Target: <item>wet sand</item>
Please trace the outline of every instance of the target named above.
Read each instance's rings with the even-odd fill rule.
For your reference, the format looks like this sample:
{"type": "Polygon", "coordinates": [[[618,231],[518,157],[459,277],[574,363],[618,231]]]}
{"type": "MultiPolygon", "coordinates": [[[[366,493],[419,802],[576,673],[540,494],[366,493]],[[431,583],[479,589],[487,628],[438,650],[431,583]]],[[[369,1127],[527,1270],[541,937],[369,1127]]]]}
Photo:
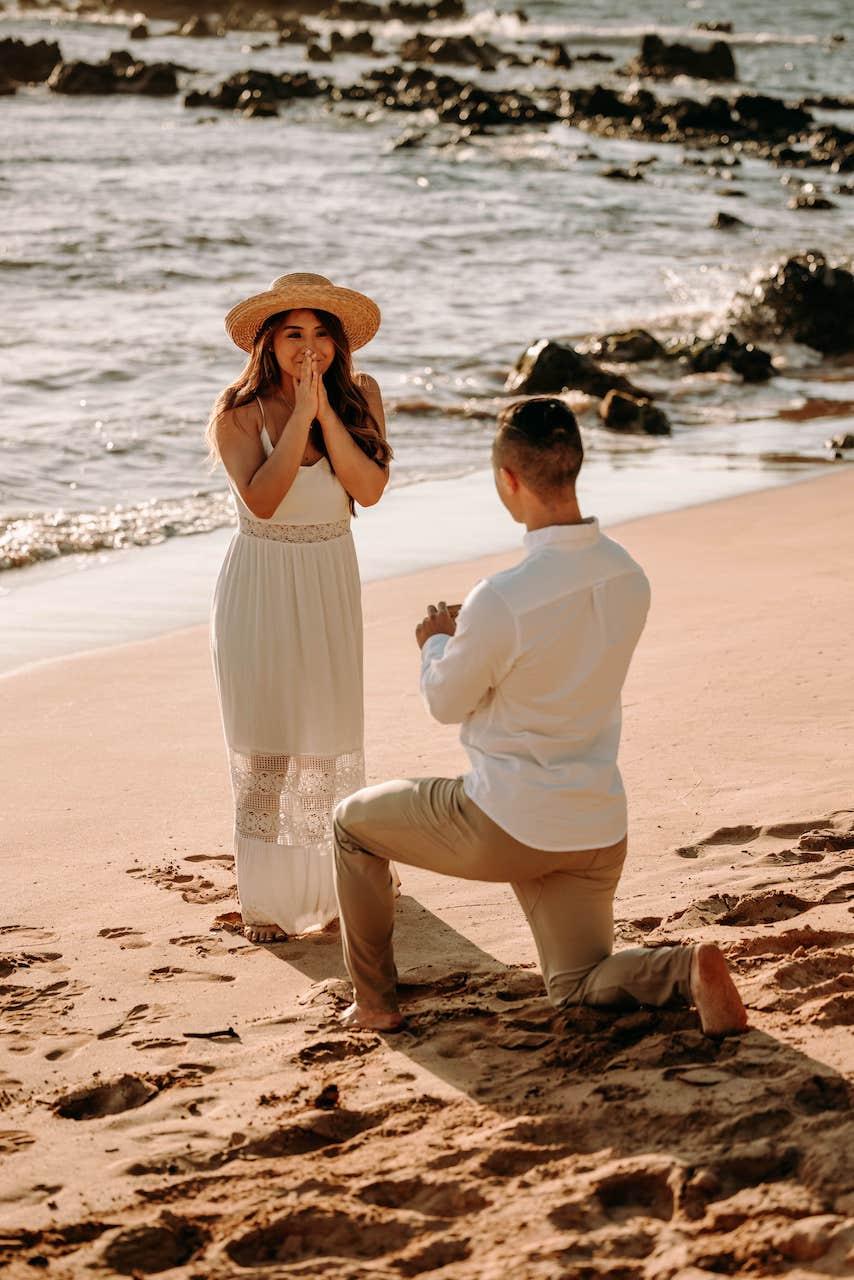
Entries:
{"type": "MultiPolygon", "coordinates": [[[[854,1201],[850,1078],[854,1013],[854,796],[851,792],[854,480],[842,474],[628,523],[615,532],[650,573],[654,609],[626,689],[623,767],[631,803],[631,854],[617,903],[618,945],[711,939],[725,946],[750,1012],[751,1031],[719,1043],[703,1037],[692,1010],[554,1013],[545,1002],[523,918],[510,890],[404,871],[397,948],[410,1029],[392,1038],[340,1032],[334,1021],[348,994],[334,934],[263,949],[212,925],[234,907],[228,783],[204,628],[46,664],[0,680],[7,907],[2,937],[0,1256],[12,1275],[163,1274],[177,1277],[272,1276],[500,1278],[585,1277],[698,1280],[702,1275],[846,1275],[854,1264],[854,1201]]],[[[463,765],[455,730],[431,724],[419,700],[413,624],[429,599],[458,598],[482,574],[515,558],[507,555],[367,585],[365,594],[369,777],[456,771],[463,765]]]]}

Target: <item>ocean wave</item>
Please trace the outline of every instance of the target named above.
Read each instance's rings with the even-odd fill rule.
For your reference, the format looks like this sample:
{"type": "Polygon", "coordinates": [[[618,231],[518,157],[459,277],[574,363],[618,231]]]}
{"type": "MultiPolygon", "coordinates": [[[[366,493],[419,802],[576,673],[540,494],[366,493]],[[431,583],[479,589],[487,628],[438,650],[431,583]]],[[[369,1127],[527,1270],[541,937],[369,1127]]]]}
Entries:
{"type": "Polygon", "coordinates": [[[173,537],[206,533],[236,523],[231,497],[227,491],[192,494],[184,498],[152,500],[140,504],[88,512],[67,513],[63,512],[36,513],[0,520],[0,571],[15,569],[63,556],[154,545],[173,537]]]}

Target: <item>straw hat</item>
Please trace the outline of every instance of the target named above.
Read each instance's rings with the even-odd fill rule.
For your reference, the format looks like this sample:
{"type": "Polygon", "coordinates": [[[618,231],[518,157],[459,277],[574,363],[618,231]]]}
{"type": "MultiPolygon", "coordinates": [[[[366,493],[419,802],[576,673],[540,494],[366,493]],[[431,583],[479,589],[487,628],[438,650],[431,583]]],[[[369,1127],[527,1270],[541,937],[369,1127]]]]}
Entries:
{"type": "Polygon", "coordinates": [[[237,346],[249,352],[260,327],[266,319],[277,313],[299,308],[328,311],[340,319],[352,350],[364,346],[377,333],[381,318],[378,306],[363,294],[333,285],[328,279],[312,273],[295,273],[282,276],[273,281],[268,290],[244,300],[231,309],[225,319],[226,330],[237,346]]]}

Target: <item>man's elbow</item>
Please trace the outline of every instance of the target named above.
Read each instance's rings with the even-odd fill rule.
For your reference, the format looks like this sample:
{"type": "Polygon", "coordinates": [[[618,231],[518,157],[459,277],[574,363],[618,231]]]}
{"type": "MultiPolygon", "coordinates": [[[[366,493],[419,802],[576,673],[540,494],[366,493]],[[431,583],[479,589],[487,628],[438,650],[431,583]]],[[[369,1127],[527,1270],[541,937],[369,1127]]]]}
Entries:
{"type": "Polygon", "coordinates": [[[429,691],[425,691],[425,700],[431,716],[437,723],[452,725],[461,723],[465,716],[454,702],[446,697],[439,696],[429,691]]]}

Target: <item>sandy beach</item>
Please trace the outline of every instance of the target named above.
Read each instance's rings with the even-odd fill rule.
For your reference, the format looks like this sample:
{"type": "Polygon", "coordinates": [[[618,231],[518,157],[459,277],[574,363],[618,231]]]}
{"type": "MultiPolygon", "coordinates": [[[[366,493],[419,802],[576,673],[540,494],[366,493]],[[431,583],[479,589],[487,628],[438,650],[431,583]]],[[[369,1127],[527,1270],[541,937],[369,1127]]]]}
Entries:
{"type": "MultiPolygon", "coordinates": [[[[751,1031],[720,1043],[704,1038],[691,1010],[555,1013],[545,1002],[526,925],[510,890],[405,871],[398,911],[398,957],[410,1026],[396,1037],[341,1033],[335,1021],[349,994],[334,933],[261,949],[215,923],[234,908],[229,787],[204,627],[45,664],[0,680],[4,769],[2,804],[7,905],[2,943],[1,1260],[9,1274],[223,1276],[570,1278],[698,1280],[705,1275],[848,1275],[854,1265],[854,1190],[850,1088],[854,1010],[854,794],[851,790],[854,480],[842,474],[627,523],[615,532],[651,577],[654,608],[626,688],[623,766],[631,808],[631,854],[617,903],[618,945],[711,939],[725,946],[750,1011],[751,1031]]],[[[368,584],[365,593],[369,778],[459,771],[464,761],[453,730],[432,724],[419,700],[413,625],[428,599],[459,598],[477,578],[516,557],[503,556],[368,584]]]]}

